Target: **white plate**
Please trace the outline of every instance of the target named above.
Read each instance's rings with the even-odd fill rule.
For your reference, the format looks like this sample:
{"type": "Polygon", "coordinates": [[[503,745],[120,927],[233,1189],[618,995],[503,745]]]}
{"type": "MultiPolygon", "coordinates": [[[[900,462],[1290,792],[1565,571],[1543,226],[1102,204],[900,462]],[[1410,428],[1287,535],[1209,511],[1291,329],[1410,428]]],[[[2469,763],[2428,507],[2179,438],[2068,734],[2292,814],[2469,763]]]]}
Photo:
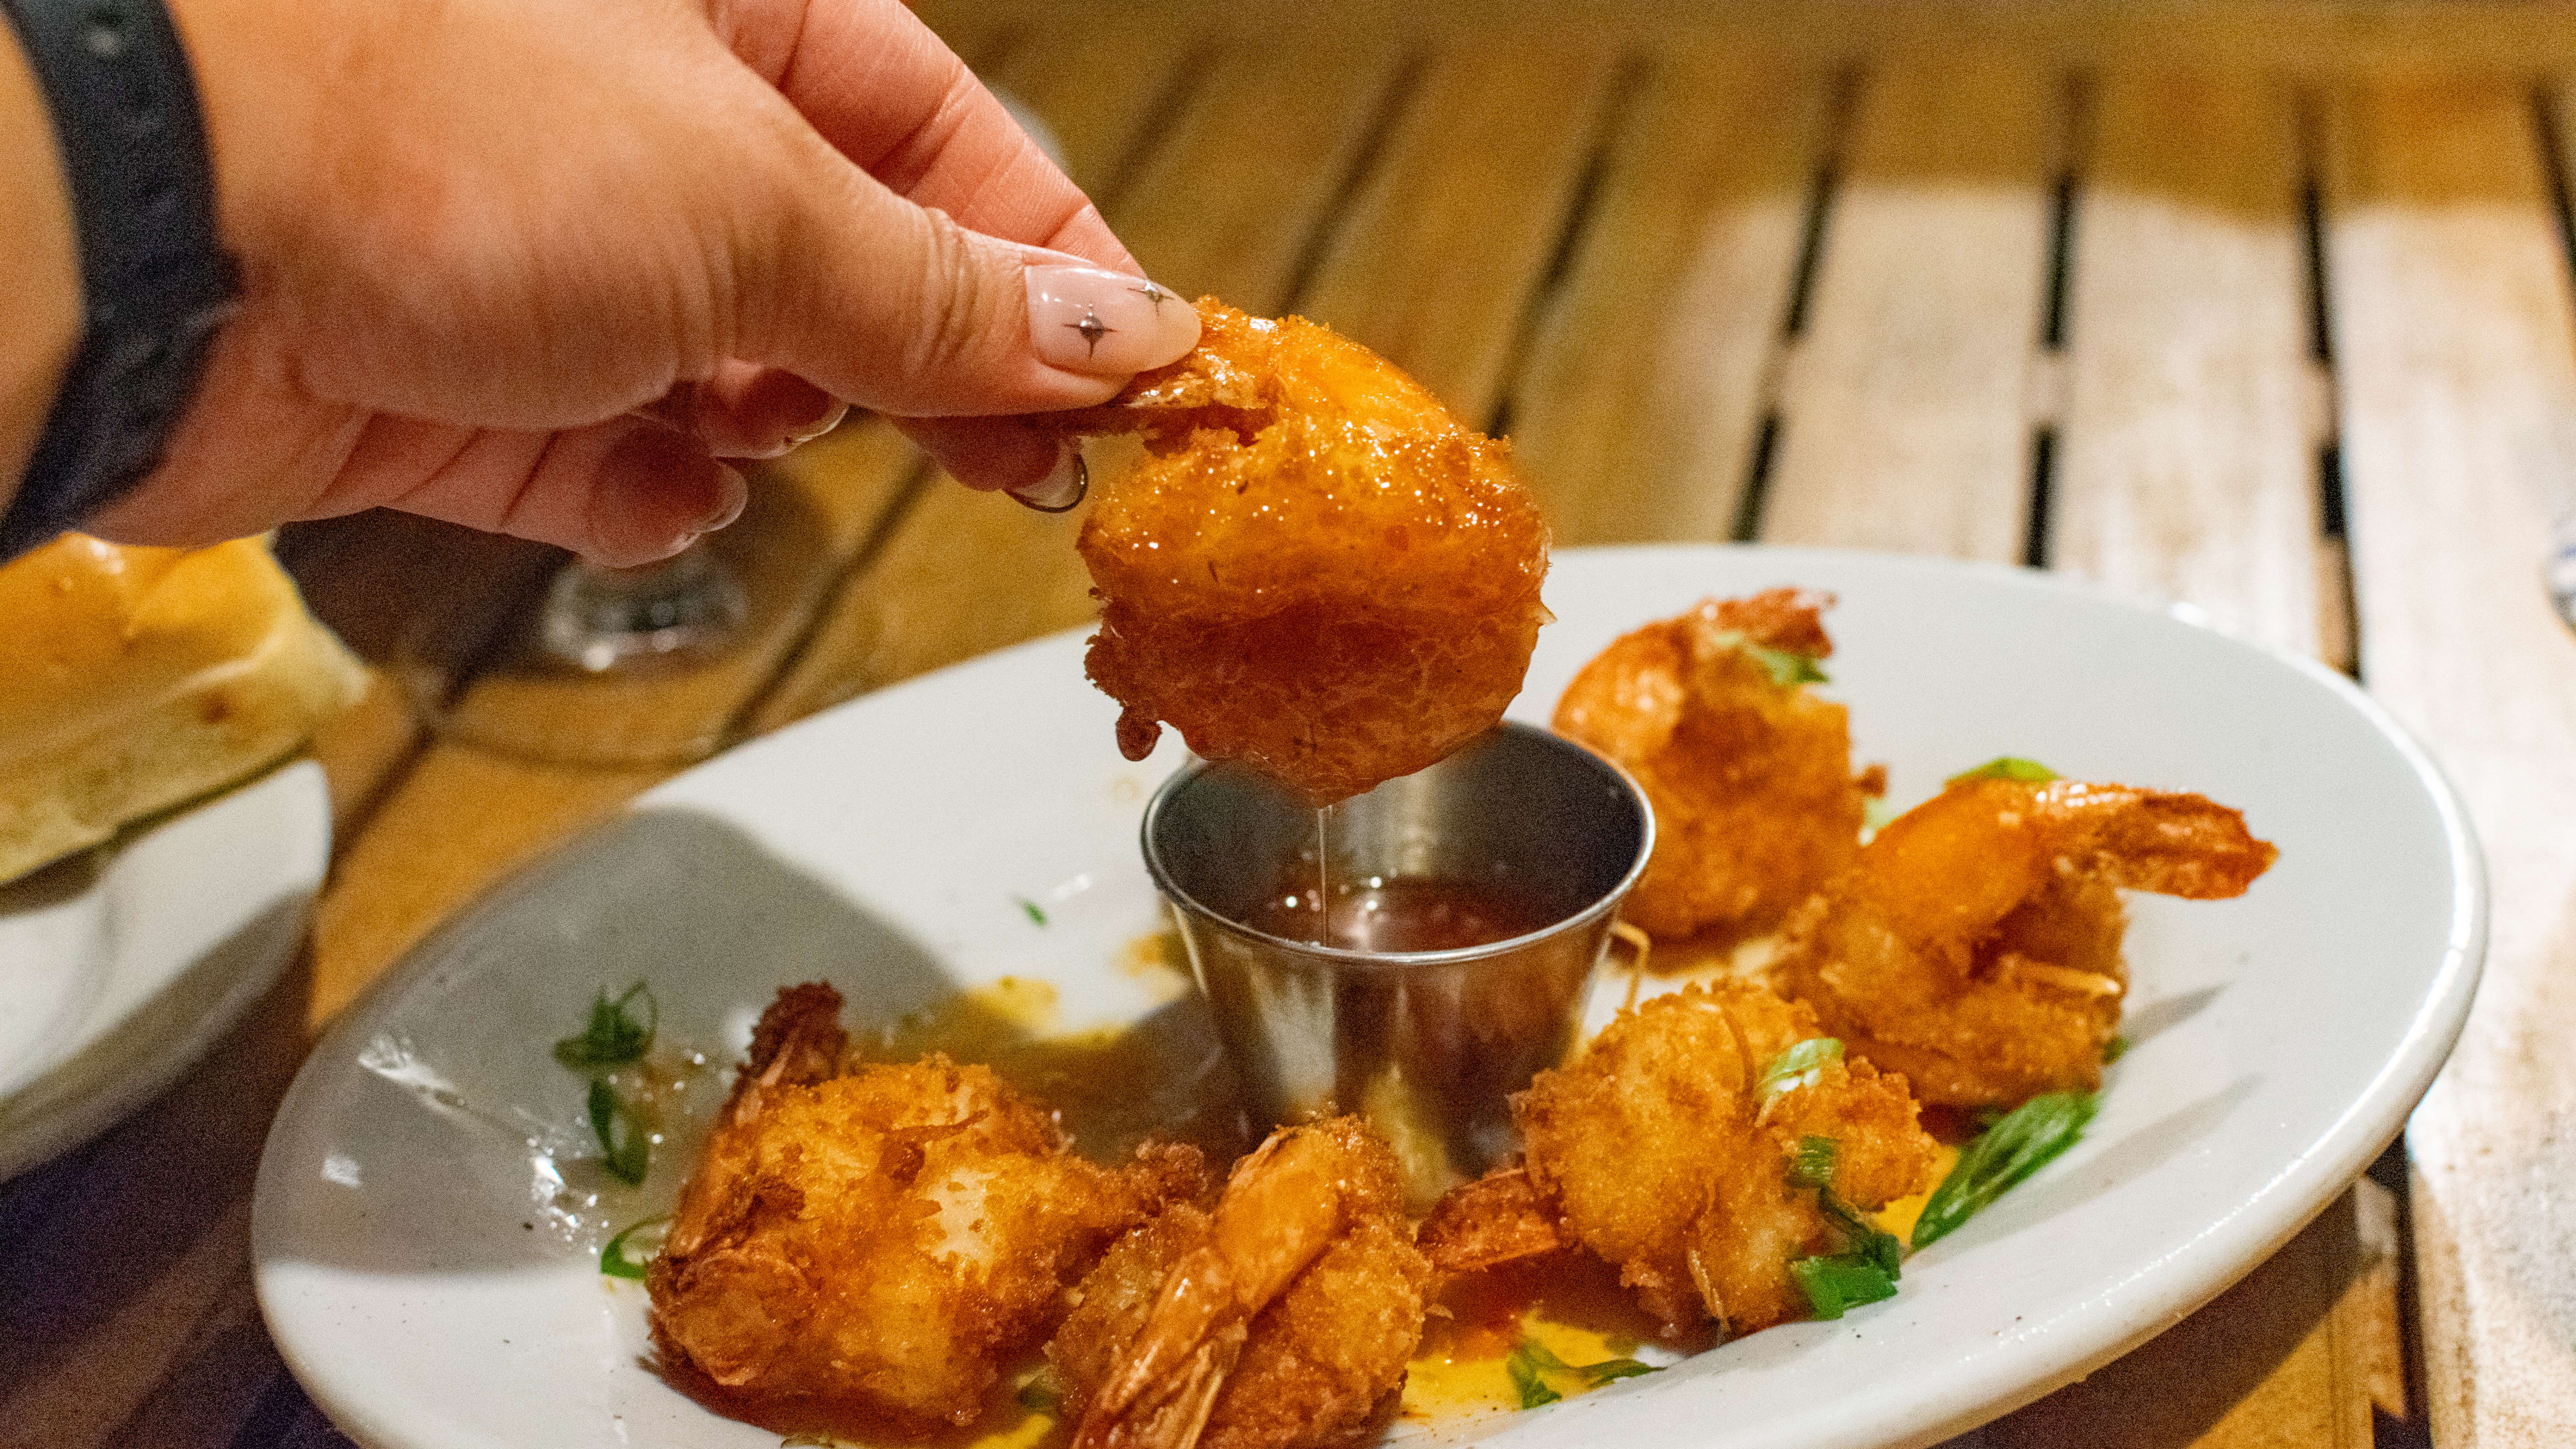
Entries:
{"type": "Polygon", "coordinates": [[[280,768],[97,851],[84,853],[0,888],[0,1180],[80,1144],[174,1081],[272,984],[295,953],[328,858],[329,806],[322,771],[309,761],[280,768]]]}
{"type": "MultiPolygon", "coordinates": [[[[2190,788],[2243,808],[2281,862],[2239,902],[2135,901],[2131,1051],[2112,1071],[2102,1114],[2078,1148],[1907,1266],[1901,1296],[1843,1319],[1762,1332],[1645,1379],[1438,1435],[1523,1444],[1842,1446],[1928,1443],[2038,1396],[2167,1326],[2260,1261],[2339,1191],[2394,1134],[2448,1050],[2468,1004],[2485,937],[2481,869],[2459,805],[2433,766],[2368,699],[2332,672],[2025,572],[1892,557],[1769,549],[1663,548],[1562,554],[1546,592],[1555,611],[1515,715],[1542,720],[1573,670],[1618,633],[1698,600],[1790,581],[1837,590],[1833,691],[1852,705],[1859,759],[1887,761],[1899,802],[1999,753],[2034,757],[2075,776],[2190,788]]],[[[659,1210],[686,1164],[664,1162],[642,1190],[559,1193],[590,1180],[580,1082],[547,1057],[599,987],[652,982],[666,1032],[731,1056],[776,986],[825,975],[850,996],[853,1020],[893,1013],[1011,973],[1058,983],[1068,1026],[1137,1017],[1166,995],[1113,961],[1158,919],[1134,835],[1147,790],[1183,758],[1174,740],[1142,766],[1116,756],[1112,705],[1083,683],[1078,635],[1009,650],[864,699],[691,771],[511,885],[427,945],[341,1021],[302,1071],[266,1147],[253,1225],[258,1291],[279,1348],[320,1405],[354,1438],[374,1446],[760,1446],[777,1436],[711,1415],[651,1373],[640,1287],[596,1272],[597,1229],[659,1210]]]]}

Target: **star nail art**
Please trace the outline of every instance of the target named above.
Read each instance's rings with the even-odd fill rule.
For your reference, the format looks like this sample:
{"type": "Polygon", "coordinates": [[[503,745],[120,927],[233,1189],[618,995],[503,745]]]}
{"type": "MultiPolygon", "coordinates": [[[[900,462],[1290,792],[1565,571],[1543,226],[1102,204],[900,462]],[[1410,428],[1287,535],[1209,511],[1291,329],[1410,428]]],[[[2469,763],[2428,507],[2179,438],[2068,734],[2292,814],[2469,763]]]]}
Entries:
{"type": "Polygon", "coordinates": [[[1086,341],[1089,355],[1096,357],[1100,338],[1118,331],[1102,322],[1095,311],[1087,311],[1078,322],[1062,324],[1078,332],[1086,341]]]}

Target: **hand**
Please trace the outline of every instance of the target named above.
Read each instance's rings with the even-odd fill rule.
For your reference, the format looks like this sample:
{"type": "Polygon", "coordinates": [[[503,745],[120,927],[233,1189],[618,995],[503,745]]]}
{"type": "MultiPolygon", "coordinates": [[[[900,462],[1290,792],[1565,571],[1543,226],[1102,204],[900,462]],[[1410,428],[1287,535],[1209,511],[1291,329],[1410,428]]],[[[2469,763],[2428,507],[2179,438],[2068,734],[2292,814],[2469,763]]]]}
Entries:
{"type": "Polygon", "coordinates": [[[160,468],[91,526],[125,541],[200,542],[255,532],[279,522],[386,506],[563,545],[612,565],[662,558],[740,512],[745,484],[717,458],[768,456],[829,425],[847,401],[897,415],[960,479],[980,487],[1028,488],[1060,465],[1058,445],[1002,415],[1088,405],[1195,345],[1198,320],[1186,302],[1149,285],[1095,211],[935,37],[894,0],[173,0],[203,94],[226,244],[243,266],[243,294],[160,468]]]}

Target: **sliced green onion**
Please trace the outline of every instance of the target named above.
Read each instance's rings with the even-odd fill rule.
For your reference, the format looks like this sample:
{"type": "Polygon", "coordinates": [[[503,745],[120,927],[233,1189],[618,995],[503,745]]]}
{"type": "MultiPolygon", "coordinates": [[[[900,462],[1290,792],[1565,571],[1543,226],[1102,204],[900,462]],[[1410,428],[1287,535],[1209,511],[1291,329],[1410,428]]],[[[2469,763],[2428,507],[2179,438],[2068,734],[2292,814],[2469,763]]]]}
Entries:
{"type": "Polygon", "coordinates": [[[1015,1394],[1015,1402],[1023,1408],[1040,1413],[1053,1414],[1059,1411],[1062,1395],[1044,1376],[1038,1376],[1021,1385],[1015,1394]]]}
{"type": "Polygon", "coordinates": [[[1544,1382],[1539,1365],[1530,1351],[1533,1345],[1525,1338],[1506,1360],[1506,1371],[1518,1397],[1519,1407],[1525,1410],[1560,1401],[1563,1396],[1544,1382]]]}
{"type": "Polygon", "coordinates": [[[1821,1212],[1844,1239],[1849,1253],[1874,1265],[1892,1282],[1901,1276],[1903,1245],[1891,1234],[1882,1230],[1828,1188],[1819,1192],[1818,1205],[1821,1212]]]}
{"type": "Polygon", "coordinates": [[[1526,1356],[1533,1367],[1543,1372],[1574,1376],[1585,1380],[1588,1387],[1596,1387],[1616,1380],[1656,1372],[1656,1368],[1631,1358],[1616,1358],[1585,1365],[1569,1365],[1538,1339],[1524,1337],[1515,1351],[1526,1356]]]}
{"type": "Polygon", "coordinates": [[[1892,1282],[1901,1276],[1902,1244],[1837,1195],[1832,1186],[1838,1162],[1838,1143],[1832,1138],[1810,1135],[1800,1138],[1791,1160],[1787,1178],[1793,1186],[1817,1190],[1817,1208],[1842,1241],[1843,1252],[1839,1256],[1869,1262],[1892,1282]]]}
{"type": "Polygon", "coordinates": [[[1847,1308],[1891,1298],[1897,1293],[1895,1278],[1880,1265],[1859,1254],[1800,1258],[1789,1263],[1790,1269],[1808,1299],[1814,1318],[1828,1320],[1841,1318],[1847,1308]]]}
{"type": "Polygon", "coordinates": [[[2105,1066],[2115,1063],[2127,1053],[2133,1043],[2124,1035],[2114,1035],[2105,1046],[2102,1061],[2105,1066]]]}
{"type": "Polygon", "coordinates": [[[1025,897],[1014,897],[1016,902],[1023,912],[1034,925],[1044,927],[1049,924],[1048,916],[1038,904],[1025,897]]]}
{"type": "Polygon", "coordinates": [[[1832,1186],[1838,1162],[1838,1143],[1829,1137],[1810,1135],[1800,1139],[1791,1162],[1789,1179],[1796,1186],[1827,1190],[1832,1186]]]}
{"type": "Polygon", "coordinates": [[[600,1258],[600,1270],[603,1275],[624,1279],[641,1280],[646,1276],[646,1260],[637,1260],[627,1253],[628,1242],[636,1233],[671,1222],[671,1215],[666,1213],[641,1219],[616,1233],[603,1247],[600,1258]]]}
{"type": "Polygon", "coordinates": [[[2091,1093],[2053,1093],[2034,1098],[1998,1120],[1964,1150],[1955,1166],[1929,1199],[1912,1233],[1912,1245],[1918,1250],[1954,1230],[2012,1186],[2024,1180],[2075,1143],[2097,1111],[2097,1098],[2091,1093]]]}
{"type": "Polygon", "coordinates": [[[1748,643],[1742,647],[1765,667],[1776,687],[1787,689],[1808,683],[1830,683],[1830,677],[1821,669],[1815,657],[1787,650],[1748,643]]]}
{"type": "Polygon", "coordinates": [[[649,1171],[651,1148],[649,1134],[633,1110],[620,1097],[605,1077],[592,1079],[587,1100],[590,1121],[603,1152],[603,1164],[612,1175],[631,1185],[641,1185],[649,1171]]]}
{"type": "Polygon", "coordinates": [[[1780,1053],[1762,1070],[1757,1085],[1757,1093],[1765,1107],[1781,1095],[1796,1088],[1813,1085],[1820,1079],[1822,1068],[1843,1057],[1843,1045],[1837,1038],[1820,1037],[1801,1040],[1780,1053]]]}
{"type": "Polygon", "coordinates": [[[580,1072],[621,1065],[639,1060],[650,1048],[658,1027],[658,1004],[645,983],[638,981],[613,1001],[603,988],[596,994],[585,1030],[555,1042],[553,1054],[562,1065],[580,1072]],[[640,996],[646,1015],[640,1022],[631,1008],[640,996]]]}
{"type": "Polygon", "coordinates": [[[2056,772],[2038,762],[2024,758],[2006,756],[1996,758],[1974,768],[1951,777],[1944,783],[1954,785],[1964,781],[1991,778],[2011,780],[2034,784],[2044,784],[2061,778],[2056,772]]]}

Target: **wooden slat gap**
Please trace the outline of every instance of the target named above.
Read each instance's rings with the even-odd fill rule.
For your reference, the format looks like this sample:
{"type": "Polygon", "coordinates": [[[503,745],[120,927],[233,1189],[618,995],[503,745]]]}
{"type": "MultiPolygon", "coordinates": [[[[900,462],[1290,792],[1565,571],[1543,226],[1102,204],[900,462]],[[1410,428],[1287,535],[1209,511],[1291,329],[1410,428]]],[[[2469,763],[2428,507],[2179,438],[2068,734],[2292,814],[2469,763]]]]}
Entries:
{"type": "Polygon", "coordinates": [[[1280,314],[1292,313],[1306,297],[1331,254],[1351,212],[1353,202],[1377,166],[1418,94],[1432,56],[1428,44],[1414,43],[1378,97],[1365,126],[1360,144],[1353,149],[1347,168],[1335,182],[1317,220],[1294,259],[1278,295],[1280,314]]]}
{"type": "MultiPolygon", "coordinates": [[[[2056,354],[2064,349],[2071,298],[2077,202],[2083,158],[2090,154],[2089,135],[2094,107],[2094,85],[2086,72],[2070,72],[2060,84],[2059,113],[2050,163],[2052,189],[2048,273],[2039,344],[2044,352],[2056,354]]],[[[2046,413],[2035,412],[2034,417],[2054,421],[2057,410],[2053,404],[2046,413]]]]}
{"type": "Polygon", "coordinates": [[[1563,295],[1563,284],[1584,231],[1594,215],[1611,154],[1632,119],[1652,61],[1641,50],[1624,56],[1595,117],[1584,157],[1545,265],[1525,299],[1500,375],[1506,380],[1482,429],[1488,436],[1503,437],[1509,433],[1527,357],[1545,317],[1563,295]]]}
{"type": "Polygon", "coordinates": [[[1803,340],[1843,175],[1846,152],[1863,80],[1859,67],[1848,64],[1837,71],[1830,86],[1804,213],[1799,247],[1775,345],[1760,382],[1761,416],[1746,461],[1745,481],[1729,536],[1734,543],[1752,543],[1761,538],[1769,489],[1785,425],[1784,404],[1803,354],[1803,340]]]}
{"type": "MultiPolygon", "coordinates": [[[[1825,123],[1809,193],[1799,251],[1780,330],[1785,345],[1803,335],[1821,264],[1835,198],[1840,188],[1845,152],[1862,80],[1858,69],[1847,67],[1837,73],[1829,91],[1825,123]]],[[[1776,368],[1767,403],[1776,403],[1779,385],[1776,368]]]]}
{"type": "Polygon", "coordinates": [[[2032,437],[2029,493],[2022,563],[2031,568],[2049,567],[2048,544],[2058,438],[2057,428],[2050,424],[2035,428],[2032,437]]]}
{"type": "Polygon", "coordinates": [[[1130,138],[1109,168],[1109,181],[1093,193],[1094,207],[1105,215],[1122,199],[1174,129],[1174,123],[1195,100],[1215,70],[1214,63],[1223,46],[1220,38],[1209,34],[1195,43],[1144,109],[1136,134],[1130,138]]]}
{"type": "Polygon", "coordinates": [[[2321,661],[2357,680],[2361,679],[2360,614],[2349,543],[2341,444],[2340,396],[2335,377],[2333,299],[2324,214],[2326,139],[2323,101],[2313,86],[2300,86],[2293,99],[2307,304],[2309,311],[2311,365],[2304,374],[2303,422],[2316,462],[2317,527],[2317,644],[2321,661]]]}
{"type": "Polygon", "coordinates": [[[2068,386],[2065,349],[2072,294],[2080,168],[2090,149],[2090,128],[2094,106],[2094,88],[2088,75],[2077,69],[2060,79],[2049,161],[2050,183],[2048,243],[2039,331],[2024,380],[2024,406],[2031,429],[2030,480],[2022,563],[2031,568],[2047,568],[2060,428],[2066,412],[2068,386]]]}
{"type": "Polygon", "coordinates": [[[721,727],[721,747],[729,747],[755,733],[754,722],[798,667],[831,617],[831,601],[838,598],[877,560],[927,489],[945,484],[945,476],[925,454],[916,460],[891,500],[880,512],[864,539],[817,595],[819,602],[807,614],[766,679],[740,701],[721,727]]]}

